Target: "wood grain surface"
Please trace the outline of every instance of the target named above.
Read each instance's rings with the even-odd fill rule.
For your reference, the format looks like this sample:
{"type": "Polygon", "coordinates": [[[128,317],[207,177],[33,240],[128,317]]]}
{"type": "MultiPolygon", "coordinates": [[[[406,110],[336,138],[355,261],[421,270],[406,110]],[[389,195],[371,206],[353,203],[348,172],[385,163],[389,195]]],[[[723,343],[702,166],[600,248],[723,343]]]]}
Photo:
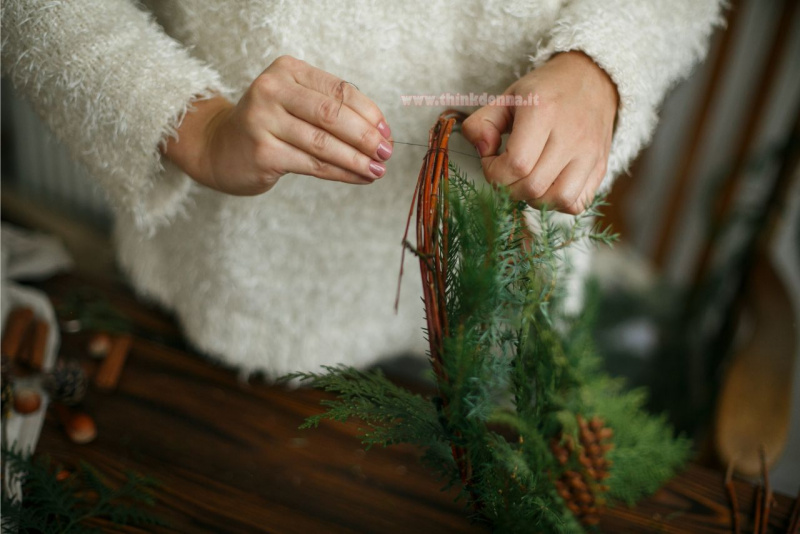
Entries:
{"type": "MultiPolygon", "coordinates": [[[[170,524],[170,528],[152,528],[151,532],[221,533],[406,532],[434,533],[489,532],[486,527],[470,523],[455,490],[441,491],[441,484],[417,462],[418,451],[407,446],[362,451],[357,440],[358,424],[324,424],[315,430],[297,430],[306,416],[319,412],[323,394],[309,389],[293,389],[240,379],[234,371],[217,366],[187,348],[171,317],[138,301],[122,284],[63,274],[40,285],[57,303],[78,289],[102,296],[133,322],[133,345],[115,392],[105,393],[91,389],[82,406],[97,422],[98,438],[87,446],[69,443],[53,414],[48,414],[38,449],[69,466],[85,459],[118,481],[130,469],[159,478],[157,513],[170,524]]],[[[602,532],[731,532],[731,519],[721,473],[691,465],[659,492],[632,509],[621,505],[604,513],[602,532]]],[[[76,358],[91,372],[98,364],[85,354],[90,333],[63,334],[61,357],[76,358]]],[[[745,532],[750,532],[754,485],[736,481],[745,532]]],[[[778,494],[770,523],[772,532],[785,532],[792,500],[778,494]]],[[[143,532],[136,529],[123,529],[99,522],[109,532],[143,532]]]]}

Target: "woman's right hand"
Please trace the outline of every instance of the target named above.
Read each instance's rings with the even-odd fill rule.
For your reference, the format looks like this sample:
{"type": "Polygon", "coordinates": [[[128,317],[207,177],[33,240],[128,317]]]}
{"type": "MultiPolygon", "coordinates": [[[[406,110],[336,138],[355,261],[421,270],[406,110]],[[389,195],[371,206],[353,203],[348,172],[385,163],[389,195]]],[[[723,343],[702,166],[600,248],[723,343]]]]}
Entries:
{"type": "Polygon", "coordinates": [[[385,175],[385,163],[392,154],[391,132],[379,108],[351,84],[293,57],[283,56],[275,60],[251,85],[236,105],[221,97],[196,102],[194,111],[187,113],[178,131],[178,140],[170,138],[163,153],[199,183],[222,192],[235,195],[256,195],[270,190],[283,174],[294,173],[354,184],[368,184],[385,175]]]}

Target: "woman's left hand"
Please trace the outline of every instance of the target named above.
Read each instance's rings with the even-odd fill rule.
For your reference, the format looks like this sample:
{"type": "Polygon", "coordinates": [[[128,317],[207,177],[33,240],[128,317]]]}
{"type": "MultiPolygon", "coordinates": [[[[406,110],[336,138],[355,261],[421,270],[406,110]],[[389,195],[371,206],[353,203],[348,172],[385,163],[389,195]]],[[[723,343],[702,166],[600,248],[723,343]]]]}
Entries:
{"type": "Polygon", "coordinates": [[[509,87],[504,94],[530,98],[532,105],[514,106],[486,106],[476,111],[464,122],[462,130],[466,138],[475,145],[481,157],[484,174],[490,184],[509,186],[512,198],[525,201],[535,208],[544,206],[571,214],[581,213],[591,201],[605,176],[618,102],[617,88],[607,74],[584,53],[568,52],[556,55],[544,65],[521,78],[509,87]],[[504,152],[498,155],[502,134],[510,132],[504,152]]]}

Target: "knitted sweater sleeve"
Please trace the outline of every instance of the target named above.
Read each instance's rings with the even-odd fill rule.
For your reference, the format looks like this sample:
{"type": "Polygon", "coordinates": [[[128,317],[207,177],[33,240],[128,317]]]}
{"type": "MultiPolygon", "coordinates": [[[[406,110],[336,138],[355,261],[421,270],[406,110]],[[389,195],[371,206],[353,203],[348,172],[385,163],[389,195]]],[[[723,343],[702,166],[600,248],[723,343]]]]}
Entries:
{"type": "Polygon", "coordinates": [[[128,0],[2,0],[2,72],[28,101],[60,140],[100,183],[115,207],[127,211],[141,229],[153,229],[180,212],[190,189],[191,180],[159,153],[159,145],[176,133],[176,129],[192,102],[225,91],[219,75],[167,35],[149,14],[128,0]]]}
{"type": "Polygon", "coordinates": [[[534,67],[538,67],[556,53],[570,51],[583,51],[606,71],[617,86],[620,99],[606,177],[601,189],[606,190],[615,176],[624,171],[643,145],[649,141],[656,124],[658,108],[666,93],[672,86],[689,74],[693,66],[705,56],[710,35],[715,26],[722,24],[720,0],[572,0],[565,3],[545,41],[532,59],[534,67]]]}

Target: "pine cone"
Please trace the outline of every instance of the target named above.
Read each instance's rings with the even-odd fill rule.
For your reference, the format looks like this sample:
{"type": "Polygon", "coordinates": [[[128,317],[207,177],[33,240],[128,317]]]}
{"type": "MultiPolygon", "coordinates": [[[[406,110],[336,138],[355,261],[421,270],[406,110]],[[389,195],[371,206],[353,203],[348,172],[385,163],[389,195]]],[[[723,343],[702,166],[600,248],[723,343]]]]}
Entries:
{"type": "Polygon", "coordinates": [[[601,418],[595,417],[587,422],[581,415],[577,415],[578,431],[580,446],[576,447],[573,437],[560,435],[552,440],[550,444],[551,451],[561,466],[573,465],[579,470],[569,469],[564,472],[560,479],[555,481],[556,490],[565,502],[568,508],[584,526],[592,526],[598,524],[600,511],[606,503],[602,494],[608,491],[608,486],[600,483],[609,476],[610,461],[605,458],[606,453],[613,448],[613,444],[605,443],[613,437],[613,430],[605,426],[601,418]]]}
{"type": "Polygon", "coordinates": [[[84,397],[88,387],[88,382],[85,373],[79,364],[74,363],[61,363],[51,372],[45,375],[43,381],[43,386],[50,396],[52,401],[62,403],[66,405],[73,405],[79,403],[84,397]]]}
{"type": "Polygon", "coordinates": [[[587,423],[581,415],[577,415],[581,443],[588,458],[594,473],[592,477],[595,481],[599,482],[609,477],[608,470],[612,463],[605,458],[606,453],[613,448],[613,444],[603,442],[608,440],[613,437],[613,430],[604,426],[604,422],[597,416],[587,423]]]}

